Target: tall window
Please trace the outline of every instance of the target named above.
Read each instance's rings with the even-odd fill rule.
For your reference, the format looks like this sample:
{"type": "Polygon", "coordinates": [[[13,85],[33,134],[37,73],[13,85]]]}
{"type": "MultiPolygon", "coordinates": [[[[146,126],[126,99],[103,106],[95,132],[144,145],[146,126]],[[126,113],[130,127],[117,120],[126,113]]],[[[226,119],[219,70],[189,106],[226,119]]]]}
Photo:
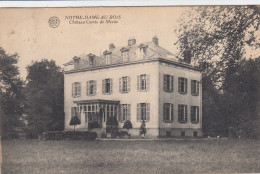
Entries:
{"type": "Polygon", "coordinates": [[[169,103],[164,103],[164,107],[163,108],[164,112],[163,119],[164,117],[164,122],[173,122],[174,111],[174,107],[173,104],[169,103]]]}
{"type": "Polygon", "coordinates": [[[179,77],[178,80],[178,89],[179,93],[184,94],[188,93],[187,92],[187,78],[185,78],[179,77]]]}
{"type": "Polygon", "coordinates": [[[198,123],[199,121],[199,107],[197,106],[191,106],[191,122],[194,123],[198,123]]]}
{"type": "Polygon", "coordinates": [[[173,92],[173,76],[166,74],[163,75],[164,81],[163,82],[164,86],[162,87],[164,87],[164,91],[169,92],[173,92]]]}
{"type": "Polygon", "coordinates": [[[147,91],[149,90],[150,82],[150,76],[147,74],[141,74],[143,75],[139,75],[137,78],[137,90],[140,91],[147,91]]]}
{"type": "Polygon", "coordinates": [[[146,121],[149,121],[150,119],[150,104],[148,103],[138,103],[137,106],[137,121],[144,121],[142,120],[146,121]]]}
{"type": "Polygon", "coordinates": [[[111,52],[110,54],[106,54],[105,57],[106,65],[112,64],[111,63],[111,52]]]}
{"type": "Polygon", "coordinates": [[[102,80],[102,93],[105,94],[111,94],[112,92],[112,79],[110,78],[108,79],[106,79],[102,80]]]}
{"type": "Polygon", "coordinates": [[[87,82],[86,95],[89,96],[97,94],[96,93],[96,81],[92,80],[87,82]]]}
{"type": "Polygon", "coordinates": [[[124,51],[122,52],[123,62],[128,62],[129,58],[129,54],[128,51],[124,51]]]}
{"type": "Polygon", "coordinates": [[[122,104],[121,107],[121,116],[120,121],[122,122],[126,122],[124,121],[130,120],[131,115],[130,111],[131,113],[131,105],[129,104],[122,104]]]}
{"type": "Polygon", "coordinates": [[[130,92],[130,77],[125,76],[125,77],[120,78],[119,81],[119,92],[121,93],[125,93],[130,92]]]}
{"type": "Polygon", "coordinates": [[[140,58],[145,58],[146,54],[146,47],[141,47],[140,50],[140,58]]]}
{"type": "Polygon", "coordinates": [[[178,121],[181,123],[186,123],[187,121],[187,105],[183,105],[179,104],[178,107],[178,121]]]}
{"type": "Polygon", "coordinates": [[[72,97],[76,98],[79,97],[80,97],[81,93],[81,83],[79,82],[75,82],[73,83],[72,84],[72,97]]]}
{"type": "Polygon", "coordinates": [[[198,96],[199,94],[199,82],[195,80],[191,80],[191,94],[194,96],[198,96]]]}
{"type": "Polygon", "coordinates": [[[95,104],[88,104],[83,106],[83,111],[85,115],[85,122],[90,122],[97,121],[98,119],[97,109],[97,105],[95,104]]]}

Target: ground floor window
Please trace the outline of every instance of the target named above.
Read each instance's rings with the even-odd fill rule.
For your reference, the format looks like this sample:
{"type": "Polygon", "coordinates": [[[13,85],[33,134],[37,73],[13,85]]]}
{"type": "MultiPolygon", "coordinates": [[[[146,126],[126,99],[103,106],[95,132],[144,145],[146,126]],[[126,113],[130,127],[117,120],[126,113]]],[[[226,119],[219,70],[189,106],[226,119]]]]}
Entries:
{"type": "Polygon", "coordinates": [[[184,137],[185,137],[185,131],[181,131],[181,136],[184,137]]]}
{"type": "Polygon", "coordinates": [[[163,107],[164,115],[163,113],[164,122],[172,122],[173,120],[174,113],[173,104],[169,103],[164,103],[163,107]]]}
{"type": "Polygon", "coordinates": [[[85,116],[85,120],[86,124],[88,121],[89,123],[94,121],[98,121],[97,106],[96,104],[85,104],[87,105],[83,105],[83,112],[85,116]]]}
{"type": "Polygon", "coordinates": [[[199,107],[197,106],[191,106],[191,122],[194,123],[198,123],[199,121],[199,107]]]}
{"type": "Polygon", "coordinates": [[[137,121],[149,121],[150,119],[150,104],[148,103],[138,103],[137,106],[137,121]]]}
{"type": "Polygon", "coordinates": [[[121,104],[121,118],[120,116],[119,121],[124,122],[128,120],[130,120],[131,114],[131,105],[129,104],[121,104]]]}
{"type": "Polygon", "coordinates": [[[186,123],[187,121],[187,105],[185,105],[179,104],[178,107],[178,121],[181,123],[186,123]]]}
{"type": "Polygon", "coordinates": [[[197,131],[193,131],[193,137],[197,137],[197,131]]]}

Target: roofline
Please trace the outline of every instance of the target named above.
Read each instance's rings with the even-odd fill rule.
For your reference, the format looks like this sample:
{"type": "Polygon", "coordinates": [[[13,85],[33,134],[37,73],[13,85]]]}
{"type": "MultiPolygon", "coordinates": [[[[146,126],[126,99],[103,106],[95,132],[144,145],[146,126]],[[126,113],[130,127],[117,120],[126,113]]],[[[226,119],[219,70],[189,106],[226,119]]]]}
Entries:
{"type": "Polygon", "coordinates": [[[86,100],[74,101],[74,103],[79,104],[86,104],[97,103],[102,104],[107,103],[118,104],[121,102],[118,100],[109,100],[97,99],[94,99],[90,100],[86,100]]]}
{"type": "Polygon", "coordinates": [[[151,62],[155,62],[157,61],[174,65],[185,68],[201,72],[201,70],[191,65],[187,64],[183,64],[183,63],[170,60],[162,58],[155,58],[151,59],[143,60],[128,62],[122,62],[122,63],[106,65],[98,66],[90,68],[75,69],[67,71],[64,71],[64,74],[69,74],[78,72],[91,71],[95,70],[111,68],[114,67],[123,66],[135,64],[138,64],[151,62]]]}

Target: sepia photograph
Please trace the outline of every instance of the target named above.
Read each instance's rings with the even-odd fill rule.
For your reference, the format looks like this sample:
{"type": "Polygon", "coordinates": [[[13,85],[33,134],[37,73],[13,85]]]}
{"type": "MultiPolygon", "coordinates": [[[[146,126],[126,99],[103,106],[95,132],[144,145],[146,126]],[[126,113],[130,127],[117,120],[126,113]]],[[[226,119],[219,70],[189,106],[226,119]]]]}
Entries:
{"type": "Polygon", "coordinates": [[[0,150],[1,174],[55,174],[59,173],[70,174],[80,173],[93,174],[125,174],[222,173],[260,173],[260,30],[260,6],[245,5],[235,6],[176,6],[108,7],[30,8],[0,8],[0,150]]]}

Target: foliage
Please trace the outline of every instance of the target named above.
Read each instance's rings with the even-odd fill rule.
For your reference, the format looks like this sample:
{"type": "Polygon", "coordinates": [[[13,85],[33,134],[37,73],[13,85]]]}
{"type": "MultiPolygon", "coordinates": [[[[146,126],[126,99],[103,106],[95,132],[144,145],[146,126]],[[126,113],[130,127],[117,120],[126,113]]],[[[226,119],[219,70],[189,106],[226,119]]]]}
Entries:
{"type": "Polygon", "coordinates": [[[128,130],[133,128],[132,125],[131,121],[129,120],[128,120],[124,123],[123,127],[124,129],[128,129],[128,130]]]}
{"type": "Polygon", "coordinates": [[[100,126],[98,122],[97,121],[93,121],[93,122],[88,123],[88,129],[91,130],[96,128],[100,128],[100,126]]]}
{"type": "Polygon", "coordinates": [[[257,107],[259,100],[259,91],[257,91],[259,84],[259,79],[257,79],[259,75],[259,60],[256,50],[260,47],[258,31],[260,20],[260,16],[259,7],[255,6],[213,6],[209,7],[196,7],[189,11],[184,12],[178,21],[179,25],[175,30],[179,40],[175,43],[180,51],[178,55],[180,61],[193,64],[202,70],[203,76],[202,80],[203,88],[203,125],[204,133],[210,133],[210,130],[214,130],[216,134],[220,134],[227,130],[230,126],[238,132],[242,130],[246,132],[248,137],[253,136],[257,129],[254,123],[256,123],[257,107]]]}
{"type": "Polygon", "coordinates": [[[63,74],[60,67],[57,66],[53,60],[49,61],[45,59],[39,61],[32,62],[32,64],[27,67],[28,74],[27,77],[27,85],[24,91],[26,98],[25,112],[27,117],[26,118],[28,122],[28,129],[36,130],[37,134],[41,134],[45,131],[59,131],[64,129],[64,98],[63,93],[64,89],[63,84],[63,74]]]}
{"type": "Polygon", "coordinates": [[[23,86],[23,82],[19,77],[19,71],[17,65],[16,65],[18,61],[19,56],[16,54],[8,55],[3,48],[0,47],[0,103],[1,126],[1,137],[4,138],[13,138],[17,136],[17,133],[15,132],[15,128],[23,126],[23,122],[21,120],[23,112],[23,106],[24,96],[22,92],[23,86]]]}
{"type": "Polygon", "coordinates": [[[111,135],[113,138],[117,135],[118,129],[118,122],[116,118],[117,117],[112,116],[110,117],[108,117],[106,124],[106,131],[107,133],[111,133],[111,135]]]}
{"type": "Polygon", "coordinates": [[[69,125],[71,126],[75,126],[81,124],[81,122],[79,118],[77,117],[79,116],[73,116],[70,121],[69,125]]]}

